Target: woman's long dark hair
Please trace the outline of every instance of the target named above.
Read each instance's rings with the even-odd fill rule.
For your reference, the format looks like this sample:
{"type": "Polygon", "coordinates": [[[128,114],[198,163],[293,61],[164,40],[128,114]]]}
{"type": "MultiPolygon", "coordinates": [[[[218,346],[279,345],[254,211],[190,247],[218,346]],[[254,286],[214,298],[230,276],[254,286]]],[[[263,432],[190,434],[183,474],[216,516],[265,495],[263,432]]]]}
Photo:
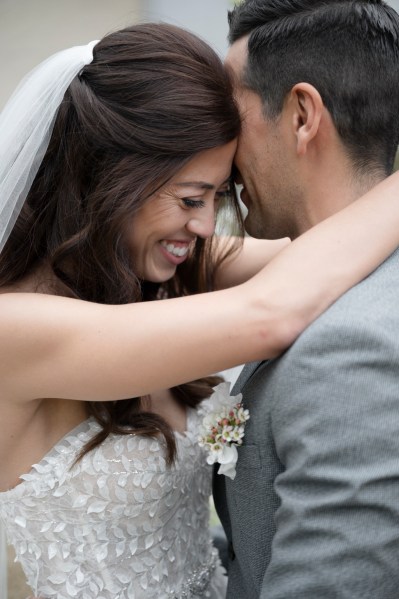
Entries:
{"type": "MultiPolygon", "coordinates": [[[[226,144],[238,136],[240,128],[239,115],[232,96],[231,84],[220,60],[209,46],[193,34],[167,24],[140,24],[111,34],[103,38],[94,48],[94,58],[72,82],[59,109],[49,147],[20,215],[0,257],[0,286],[18,282],[40,264],[48,265],[60,283],[61,294],[99,303],[118,304],[155,299],[160,291],[159,286],[142,282],[135,274],[124,232],[132,217],[148,198],[199,152],[226,144]]],[[[164,434],[167,444],[169,461],[175,454],[174,436],[164,420],[157,416],[143,411],[140,397],[116,402],[88,403],[90,411],[104,428],[84,450],[89,450],[106,438],[109,433],[137,432],[146,435],[164,434]]],[[[212,290],[216,263],[211,240],[198,240],[190,259],[178,268],[174,279],[163,286],[163,293],[170,297],[212,290]]],[[[187,404],[195,405],[209,394],[217,379],[210,377],[172,390],[176,398],[187,404]]],[[[230,205],[242,230],[242,223],[233,191],[230,205]]]]}

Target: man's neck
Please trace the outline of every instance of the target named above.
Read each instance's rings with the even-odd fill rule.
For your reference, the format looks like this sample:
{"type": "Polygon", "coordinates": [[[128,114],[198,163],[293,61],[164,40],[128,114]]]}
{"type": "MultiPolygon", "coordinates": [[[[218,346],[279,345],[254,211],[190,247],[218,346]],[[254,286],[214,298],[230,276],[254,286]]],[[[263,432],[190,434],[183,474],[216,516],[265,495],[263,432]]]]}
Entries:
{"type": "Polygon", "coordinates": [[[302,222],[298,223],[299,233],[302,233],[337,212],[343,209],[350,204],[358,199],[385,178],[384,174],[373,172],[366,174],[356,174],[352,172],[349,176],[339,176],[344,174],[335,172],[333,177],[319,177],[315,180],[313,179],[306,195],[302,222]]]}

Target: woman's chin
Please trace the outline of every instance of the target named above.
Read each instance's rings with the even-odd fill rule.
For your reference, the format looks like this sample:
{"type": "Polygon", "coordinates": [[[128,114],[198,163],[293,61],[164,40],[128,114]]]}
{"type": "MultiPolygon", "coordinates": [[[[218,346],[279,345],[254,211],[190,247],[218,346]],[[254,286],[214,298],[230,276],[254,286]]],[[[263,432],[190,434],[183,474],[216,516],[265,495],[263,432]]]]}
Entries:
{"type": "Polygon", "coordinates": [[[150,283],[156,284],[160,284],[165,283],[171,280],[175,276],[176,272],[176,268],[175,268],[172,273],[172,268],[169,273],[163,273],[159,272],[157,273],[151,272],[153,273],[148,273],[148,276],[144,277],[144,280],[150,283]]]}

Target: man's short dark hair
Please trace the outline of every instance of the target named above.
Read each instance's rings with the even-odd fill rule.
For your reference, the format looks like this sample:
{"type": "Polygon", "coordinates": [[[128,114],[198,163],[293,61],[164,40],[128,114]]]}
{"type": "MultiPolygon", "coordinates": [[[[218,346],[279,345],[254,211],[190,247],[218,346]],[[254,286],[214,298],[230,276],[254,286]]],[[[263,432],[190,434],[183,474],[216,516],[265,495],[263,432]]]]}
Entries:
{"type": "Polygon", "coordinates": [[[356,167],[384,169],[385,174],[391,172],[399,139],[399,15],[382,0],[245,0],[229,13],[230,44],[249,34],[249,56],[243,83],[262,97],[267,117],[275,118],[281,113],[286,95],[297,82],[308,82],[318,90],[344,144],[356,167]]]}

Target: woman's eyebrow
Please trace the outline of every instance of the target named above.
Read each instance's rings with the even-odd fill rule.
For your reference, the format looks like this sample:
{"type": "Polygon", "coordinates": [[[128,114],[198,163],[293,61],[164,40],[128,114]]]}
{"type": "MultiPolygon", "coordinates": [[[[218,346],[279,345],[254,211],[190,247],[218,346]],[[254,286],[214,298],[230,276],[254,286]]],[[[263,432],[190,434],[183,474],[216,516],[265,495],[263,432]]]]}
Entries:
{"type": "MultiPolygon", "coordinates": [[[[210,190],[214,190],[216,187],[213,185],[209,183],[202,181],[192,181],[190,182],[179,182],[175,184],[176,186],[181,187],[194,187],[202,189],[210,190]]],[[[230,182],[230,176],[219,186],[219,187],[226,184],[230,182]]]]}

